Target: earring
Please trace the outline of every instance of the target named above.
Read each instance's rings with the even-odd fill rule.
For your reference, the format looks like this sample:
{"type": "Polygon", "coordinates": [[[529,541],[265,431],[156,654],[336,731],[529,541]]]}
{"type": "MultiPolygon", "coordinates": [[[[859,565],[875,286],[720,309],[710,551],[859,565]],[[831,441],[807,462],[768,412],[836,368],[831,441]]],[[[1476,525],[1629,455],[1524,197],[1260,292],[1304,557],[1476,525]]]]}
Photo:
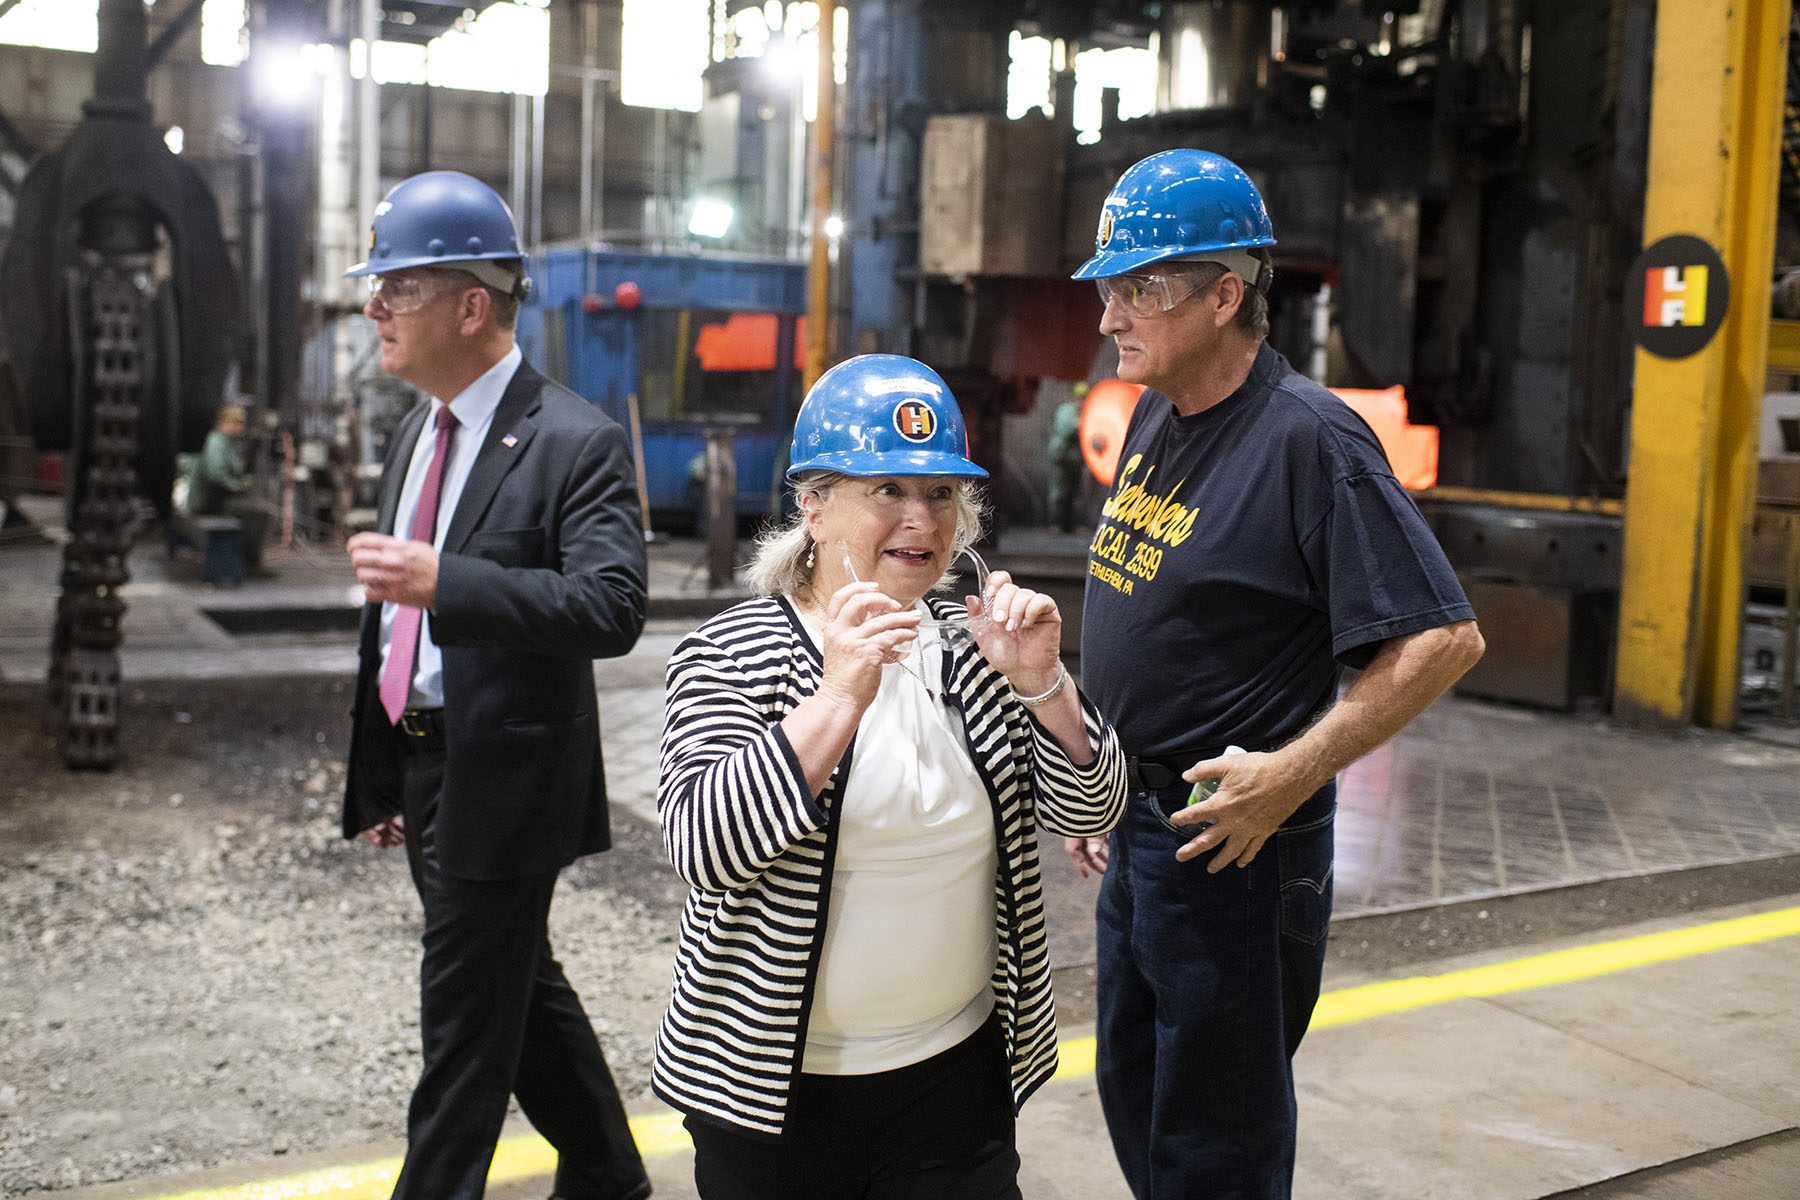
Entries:
{"type": "Polygon", "coordinates": [[[808,553],[805,560],[805,566],[809,571],[813,569],[815,564],[815,557],[814,548],[816,544],[809,545],[808,553]]]}

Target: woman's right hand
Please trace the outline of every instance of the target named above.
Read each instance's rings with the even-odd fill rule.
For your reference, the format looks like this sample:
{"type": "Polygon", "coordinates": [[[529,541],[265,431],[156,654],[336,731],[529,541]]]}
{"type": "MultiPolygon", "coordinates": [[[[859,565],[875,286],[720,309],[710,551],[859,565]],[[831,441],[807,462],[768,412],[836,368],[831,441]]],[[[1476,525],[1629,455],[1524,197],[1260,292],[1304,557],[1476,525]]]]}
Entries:
{"type": "Polygon", "coordinates": [[[823,643],[824,670],[819,694],[860,714],[872,701],[880,685],[882,665],[899,660],[899,651],[916,639],[922,615],[916,608],[904,608],[895,600],[880,592],[873,581],[850,582],[833,594],[827,606],[823,643]]]}

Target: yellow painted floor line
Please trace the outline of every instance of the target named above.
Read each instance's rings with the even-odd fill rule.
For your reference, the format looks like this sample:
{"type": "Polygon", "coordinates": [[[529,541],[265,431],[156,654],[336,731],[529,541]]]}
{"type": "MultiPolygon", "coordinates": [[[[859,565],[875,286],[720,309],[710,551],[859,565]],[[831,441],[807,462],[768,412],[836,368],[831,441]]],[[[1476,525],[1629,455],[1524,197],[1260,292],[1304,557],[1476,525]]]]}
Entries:
{"type": "Polygon", "coordinates": [[[1563,984],[1800,934],[1800,906],[1556,951],[1443,974],[1380,982],[1333,991],[1322,996],[1309,1028],[1328,1028],[1418,1009],[1458,999],[1485,997],[1563,984]]]}
{"type": "MultiPolygon", "coordinates": [[[[1442,974],[1379,982],[1331,991],[1322,995],[1311,1023],[1312,1030],[1347,1025],[1462,999],[1487,997],[1568,983],[1800,934],[1800,906],[1765,913],[1576,947],[1442,974]]],[[[256,1182],[165,1194],[152,1200],[386,1200],[401,1165],[398,1156],[256,1182]]],[[[490,1184],[503,1184],[553,1173],[555,1151],[535,1133],[506,1138],[499,1144],[489,1176],[490,1184]]],[[[630,1124],[642,1154],[648,1159],[691,1149],[678,1113],[660,1112],[634,1118],[630,1124]]],[[[1056,1081],[1091,1076],[1095,1061],[1094,1037],[1063,1041],[1056,1081]]]]}

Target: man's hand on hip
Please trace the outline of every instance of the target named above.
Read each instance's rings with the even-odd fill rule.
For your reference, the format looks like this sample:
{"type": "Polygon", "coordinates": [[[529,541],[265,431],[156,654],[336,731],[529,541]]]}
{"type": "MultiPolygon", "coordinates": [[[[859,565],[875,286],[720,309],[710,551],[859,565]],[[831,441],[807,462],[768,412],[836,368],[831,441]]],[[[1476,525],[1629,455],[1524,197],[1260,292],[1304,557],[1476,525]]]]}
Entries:
{"type": "Polygon", "coordinates": [[[364,587],[368,600],[373,603],[390,602],[430,610],[435,609],[439,556],[434,546],[425,542],[402,539],[380,533],[359,533],[349,539],[348,548],[358,581],[364,587]]]}
{"type": "Polygon", "coordinates": [[[1200,833],[1176,852],[1177,859],[1184,862],[1222,846],[1208,864],[1207,871],[1216,873],[1228,865],[1247,866],[1284,821],[1322,785],[1286,751],[1238,754],[1199,762],[1181,776],[1190,783],[1217,780],[1221,786],[1211,797],[1171,815],[1170,821],[1179,826],[1195,826],[1200,833]]]}

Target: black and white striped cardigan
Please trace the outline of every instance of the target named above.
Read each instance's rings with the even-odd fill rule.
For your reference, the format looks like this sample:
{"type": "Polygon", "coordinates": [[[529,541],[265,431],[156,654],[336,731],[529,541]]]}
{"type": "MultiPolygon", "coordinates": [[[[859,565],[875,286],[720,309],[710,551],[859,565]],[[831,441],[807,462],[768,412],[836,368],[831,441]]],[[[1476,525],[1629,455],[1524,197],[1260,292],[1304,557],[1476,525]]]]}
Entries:
{"type": "MultiPolygon", "coordinates": [[[[820,797],[812,797],[797,757],[778,723],[819,685],[822,663],[788,601],[765,597],[742,603],[708,621],[679,645],[669,661],[658,805],[665,845],[677,872],[692,886],[682,917],[670,1005],[658,1033],[651,1083],[661,1099],[694,1117],[765,1136],[782,1132],[790,1083],[799,1068],[828,909],[837,831],[833,821],[855,742],[820,797]]],[[[1052,1074],[1058,1057],[1037,847],[1037,822],[1064,836],[1097,836],[1114,826],[1126,801],[1125,765],[1116,735],[1084,698],[1082,706],[1095,760],[1078,767],[1011,695],[1006,679],[971,648],[944,655],[944,700],[961,713],[967,746],[993,806],[1000,868],[996,877],[997,955],[993,984],[1017,1105],[1052,1074]]],[[[960,604],[933,603],[940,617],[961,611],[960,604]]]]}

